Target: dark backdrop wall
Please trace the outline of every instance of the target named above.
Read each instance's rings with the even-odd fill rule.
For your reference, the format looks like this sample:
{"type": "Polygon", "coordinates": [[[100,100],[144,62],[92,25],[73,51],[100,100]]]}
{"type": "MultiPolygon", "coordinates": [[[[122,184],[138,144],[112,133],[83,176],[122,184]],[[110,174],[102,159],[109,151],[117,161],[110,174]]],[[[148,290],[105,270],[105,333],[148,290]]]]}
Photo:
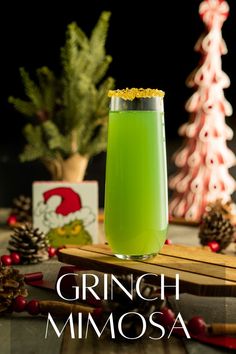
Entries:
{"type": "MultiPolygon", "coordinates": [[[[31,74],[38,67],[46,65],[57,71],[61,70],[59,64],[60,47],[64,44],[66,26],[74,20],[88,35],[95,24],[102,10],[110,10],[112,14],[106,51],[114,57],[109,73],[116,79],[116,88],[133,87],[155,87],[163,89],[166,93],[165,106],[168,159],[176,148],[181,142],[177,134],[177,128],[189,118],[184,109],[185,102],[192,93],[185,85],[186,78],[198,63],[199,55],[193,51],[194,45],[204,28],[198,14],[198,8],[200,0],[163,1],[159,0],[139,1],[116,1],[88,0],[84,1],[64,0],[57,2],[40,0],[31,2],[21,1],[8,1],[1,10],[0,28],[1,44],[0,125],[0,206],[9,206],[13,197],[21,193],[30,194],[32,180],[49,179],[47,172],[38,162],[19,164],[18,155],[25,143],[21,132],[26,119],[18,114],[9,106],[7,99],[9,95],[24,96],[18,69],[23,65],[31,74]]],[[[230,10],[230,15],[223,28],[223,36],[227,44],[229,52],[223,59],[223,69],[231,77],[231,86],[224,92],[236,111],[236,4],[235,0],[229,0],[230,10]]],[[[87,173],[86,179],[98,179],[100,187],[100,206],[103,206],[104,185],[105,153],[94,158],[90,162],[87,173]]],[[[235,120],[233,116],[227,120],[228,124],[235,128],[235,120]]],[[[169,173],[174,167],[169,164],[169,173]]]]}

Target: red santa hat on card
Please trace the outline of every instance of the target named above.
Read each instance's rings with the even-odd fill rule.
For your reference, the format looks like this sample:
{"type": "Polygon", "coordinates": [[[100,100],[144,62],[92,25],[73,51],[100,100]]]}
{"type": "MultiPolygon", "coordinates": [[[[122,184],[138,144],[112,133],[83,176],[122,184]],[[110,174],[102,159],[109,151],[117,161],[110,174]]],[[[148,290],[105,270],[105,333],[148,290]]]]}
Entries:
{"type": "Polygon", "coordinates": [[[85,226],[93,222],[95,218],[95,216],[89,207],[83,207],[81,199],[78,193],[69,187],[58,187],[49,190],[43,193],[43,202],[40,202],[36,210],[37,215],[43,217],[43,221],[45,225],[50,228],[60,227],[72,221],[77,220],[82,220],[85,226]]]}
{"type": "Polygon", "coordinates": [[[44,203],[47,203],[49,199],[53,196],[57,196],[61,197],[61,201],[59,205],[57,207],[55,211],[58,214],[62,214],[60,215],[66,216],[71,213],[78,211],[82,208],[82,205],[80,196],[70,188],[66,187],[59,187],[47,191],[43,193],[44,203]]]}

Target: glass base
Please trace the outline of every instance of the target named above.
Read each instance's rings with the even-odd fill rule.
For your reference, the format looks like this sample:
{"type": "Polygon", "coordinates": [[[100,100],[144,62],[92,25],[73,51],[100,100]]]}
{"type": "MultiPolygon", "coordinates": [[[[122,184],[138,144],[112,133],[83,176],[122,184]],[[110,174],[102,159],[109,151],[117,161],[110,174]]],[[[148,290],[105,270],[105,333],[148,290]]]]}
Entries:
{"type": "Polygon", "coordinates": [[[157,253],[150,253],[152,254],[138,255],[131,255],[115,254],[115,255],[117,258],[125,260],[131,260],[136,261],[143,260],[156,256],[157,253]]]}

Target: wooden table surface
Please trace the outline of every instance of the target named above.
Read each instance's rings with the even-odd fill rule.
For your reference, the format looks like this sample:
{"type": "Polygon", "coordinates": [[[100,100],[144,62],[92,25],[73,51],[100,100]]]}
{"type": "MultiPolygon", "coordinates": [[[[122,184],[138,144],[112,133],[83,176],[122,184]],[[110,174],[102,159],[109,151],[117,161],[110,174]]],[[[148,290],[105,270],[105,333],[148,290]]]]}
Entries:
{"type": "MultiPolygon", "coordinates": [[[[193,341],[183,341],[174,337],[168,340],[149,341],[126,343],[116,343],[110,340],[100,339],[92,335],[87,339],[79,340],[77,339],[71,340],[69,335],[66,331],[64,336],[58,339],[53,331],[49,332],[49,338],[45,340],[46,319],[42,317],[33,317],[29,315],[21,314],[14,314],[14,318],[10,318],[4,317],[0,318],[0,354],[73,354],[77,353],[82,354],[101,354],[119,354],[117,353],[132,354],[140,353],[147,354],[182,354],[186,353],[195,354],[217,354],[230,353],[230,351],[226,351],[207,346],[193,341]]],[[[170,225],[168,236],[175,243],[189,245],[198,245],[197,228],[177,225],[170,225]]],[[[18,266],[22,273],[29,273],[38,271],[42,271],[46,280],[55,280],[57,274],[62,264],[53,259],[37,265],[25,266],[18,266]]],[[[42,289],[30,287],[29,290],[30,295],[29,298],[34,298],[47,300],[56,298],[56,294],[52,291],[42,290],[42,289]]],[[[0,255],[6,253],[6,246],[8,242],[10,231],[2,228],[0,231],[0,255]]],[[[100,242],[104,241],[103,225],[100,223],[100,242]]],[[[192,299],[187,298],[188,303],[192,303],[192,299]]],[[[228,252],[233,254],[233,248],[228,252]]],[[[236,302],[232,306],[236,306],[236,302]]]]}

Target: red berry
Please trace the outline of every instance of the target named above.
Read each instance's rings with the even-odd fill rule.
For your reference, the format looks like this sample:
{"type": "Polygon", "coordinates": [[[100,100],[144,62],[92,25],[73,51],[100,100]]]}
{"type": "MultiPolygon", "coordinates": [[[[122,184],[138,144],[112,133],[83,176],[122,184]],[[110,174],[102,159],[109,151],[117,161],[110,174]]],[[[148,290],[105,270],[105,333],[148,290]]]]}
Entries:
{"type": "Polygon", "coordinates": [[[32,315],[38,315],[40,312],[39,301],[38,301],[34,299],[30,301],[29,301],[26,308],[29,314],[32,315]]]}
{"type": "Polygon", "coordinates": [[[187,326],[190,333],[194,335],[201,335],[206,333],[206,330],[207,326],[203,318],[199,316],[196,316],[189,320],[187,326]]]}
{"type": "Polygon", "coordinates": [[[213,252],[218,252],[220,249],[219,243],[215,241],[210,241],[212,242],[208,242],[208,244],[207,244],[213,252]]]}
{"type": "Polygon", "coordinates": [[[175,316],[174,312],[170,309],[166,307],[165,307],[160,311],[163,313],[162,318],[162,324],[165,326],[172,326],[174,324],[175,320],[175,316]]]}
{"type": "Polygon", "coordinates": [[[12,264],[12,260],[10,255],[4,255],[2,256],[1,257],[1,261],[3,265],[7,266],[11,266],[12,264]]]}
{"type": "Polygon", "coordinates": [[[165,242],[166,245],[171,245],[172,243],[173,242],[169,239],[166,239],[165,242]]]}
{"type": "Polygon", "coordinates": [[[9,217],[7,219],[7,224],[10,226],[15,225],[17,223],[17,219],[15,215],[9,215],[9,217]]]}
{"type": "Polygon", "coordinates": [[[98,319],[99,318],[100,318],[103,312],[103,309],[101,308],[95,308],[95,310],[93,312],[94,317],[98,319]]]}
{"type": "Polygon", "coordinates": [[[25,310],[27,303],[27,302],[26,298],[21,295],[19,295],[14,299],[13,304],[13,310],[16,312],[21,312],[25,310]]]}
{"type": "Polygon", "coordinates": [[[13,252],[13,254],[12,252],[10,256],[12,263],[12,264],[17,265],[15,264],[20,264],[21,260],[21,257],[19,253],[15,252],[13,252]]]}
{"type": "Polygon", "coordinates": [[[48,254],[50,258],[54,257],[57,253],[57,249],[53,247],[48,247],[48,254]]]}

